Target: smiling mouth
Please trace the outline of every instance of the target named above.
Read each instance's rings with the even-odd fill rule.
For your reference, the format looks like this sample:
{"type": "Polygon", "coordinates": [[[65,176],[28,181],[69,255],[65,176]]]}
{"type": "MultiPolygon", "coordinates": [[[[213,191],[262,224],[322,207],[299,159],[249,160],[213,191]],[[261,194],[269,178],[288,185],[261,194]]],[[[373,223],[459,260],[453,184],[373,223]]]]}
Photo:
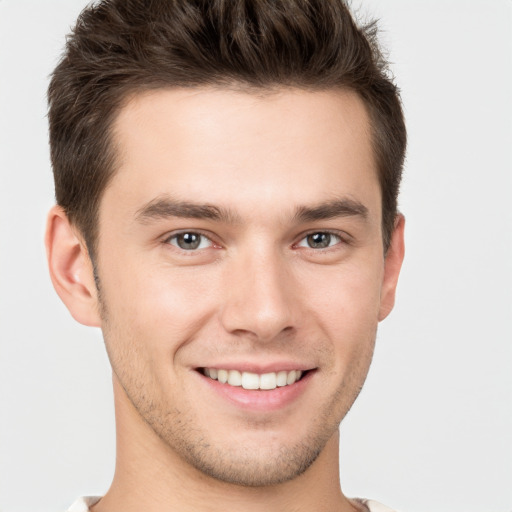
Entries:
{"type": "Polygon", "coordinates": [[[281,387],[290,386],[305,376],[309,370],[303,371],[299,370],[283,371],[260,374],[248,372],[243,372],[236,370],[231,370],[211,368],[200,368],[199,372],[206,376],[223,384],[235,387],[241,387],[247,390],[272,390],[281,387]]]}

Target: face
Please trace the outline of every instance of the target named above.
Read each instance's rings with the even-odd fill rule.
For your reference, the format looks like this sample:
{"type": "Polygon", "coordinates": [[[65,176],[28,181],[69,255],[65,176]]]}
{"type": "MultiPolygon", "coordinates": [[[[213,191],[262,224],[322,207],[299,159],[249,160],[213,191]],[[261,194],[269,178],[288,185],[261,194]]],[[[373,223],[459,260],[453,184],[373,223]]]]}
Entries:
{"type": "Polygon", "coordinates": [[[371,360],[378,321],[387,313],[383,305],[394,285],[388,285],[381,230],[381,197],[370,141],[369,121],[362,102],[352,93],[284,90],[264,95],[211,89],[183,90],[175,89],[136,96],[123,108],[114,126],[120,166],[101,201],[97,260],[104,338],[119,389],[117,400],[129,401],[154,435],[183,460],[204,473],[224,481],[248,485],[265,485],[289,480],[308,468],[333,436],[361,388],[371,360]]]}

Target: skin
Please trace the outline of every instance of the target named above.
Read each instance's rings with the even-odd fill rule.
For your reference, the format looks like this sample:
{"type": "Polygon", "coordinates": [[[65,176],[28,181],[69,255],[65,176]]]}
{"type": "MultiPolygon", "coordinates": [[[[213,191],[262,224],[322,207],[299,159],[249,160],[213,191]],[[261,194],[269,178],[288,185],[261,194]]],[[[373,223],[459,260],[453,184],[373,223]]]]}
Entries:
{"type": "Polygon", "coordinates": [[[92,265],[82,239],[58,206],[49,213],[47,238],[50,272],[58,293],[79,322],[102,328],[113,371],[118,451],[113,487],[94,508],[94,512],[188,510],[313,511],[358,510],[341,492],[338,471],[338,427],[363,385],[372,357],[377,325],[391,311],[403,253],[403,217],[398,217],[389,250],[384,255],[381,226],[381,195],[371,146],[369,120],[363,104],[354,93],[338,91],[311,92],[288,89],[262,94],[210,89],[173,89],[135,95],[122,109],[114,125],[120,167],[102,197],[96,270],[101,289],[96,289],[92,265]],[[218,393],[197,369],[235,367],[243,363],[254,365],[285,364],[311,370],[295,399],[274,407],[245,407],[218,393]],[[182,232],[203,234],[199,248],[188,251],[179,247],[182,232]],[[313,234],[331,233],[328,247],[310,247],[313,234]],[[196,208],[210,204],[209,217],[196,208]]]}

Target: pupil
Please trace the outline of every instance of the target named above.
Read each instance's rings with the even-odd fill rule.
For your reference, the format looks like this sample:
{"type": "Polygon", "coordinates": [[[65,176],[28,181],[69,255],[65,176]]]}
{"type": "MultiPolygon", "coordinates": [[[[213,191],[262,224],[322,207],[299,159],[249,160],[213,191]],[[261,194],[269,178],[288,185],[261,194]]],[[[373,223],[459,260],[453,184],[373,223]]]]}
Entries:
{"type": "Polygon", "coordinates": [[[315,233],[308,236],[308,244],[313,248],[324,248],[329,246],[331,239],[330,233],[315,233]]]}
{"type": "Polygon", "coordinates": [[[187,250],[195,249],[199,246],[200,242],[200,235],[192,233],[185,233],[178,236],[178,240],[177,241],[180,248],[187,250]]]}

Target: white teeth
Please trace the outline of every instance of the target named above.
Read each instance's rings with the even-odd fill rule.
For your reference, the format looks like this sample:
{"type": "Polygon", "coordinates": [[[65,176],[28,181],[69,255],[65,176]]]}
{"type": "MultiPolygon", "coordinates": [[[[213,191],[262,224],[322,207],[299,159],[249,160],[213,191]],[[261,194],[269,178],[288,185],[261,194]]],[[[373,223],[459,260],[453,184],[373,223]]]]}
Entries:
{"type": "Polygon", "coordinates": [[[241,387],[248,390],[271,390],[280,387],[293,384],[301,378],[303,372],[299,370],[272,372],[271,373],[259,374],[248,372],[241,372],[237,370],[230,370],[211,368],[204,368],[203,372],[207,376],[222,383],[237,387],[241,387]]]}
{"type": "Polygon", "coordinates": [[[260,378],[258,374],[246,372],[242,372],[242,388],[252,390],[259,389],[260,385],[260,378]]]}
{"type": "Polygon", "coordinates": [[[277,379],[276,379],[278,388],[279,387],[282,387],[287,385],[287,372],[285,371],[281,371],[277,373],[277,379]]]}
{"type": "Polygon", "coordinates": [[[242,376],[240,372],[236,370],[229,370],[228,373],[228,379],[227,381],[229,385],[234,386],[241,386],[242,384],[242,376]]]}
{"type": "Polygon", "coordinates": [[[296,379],[296,374],[295,370],[293,370],[289,372],[287,378],[287,384],[289,385],[294,383],[296,379]]]}
{"type": "Polygon", "coordinates": [[[266,374],[262,374],[260,377],[260,389],[268,390],[277,388],[277,378],[276,373],[268,373],[266,374]]]}

